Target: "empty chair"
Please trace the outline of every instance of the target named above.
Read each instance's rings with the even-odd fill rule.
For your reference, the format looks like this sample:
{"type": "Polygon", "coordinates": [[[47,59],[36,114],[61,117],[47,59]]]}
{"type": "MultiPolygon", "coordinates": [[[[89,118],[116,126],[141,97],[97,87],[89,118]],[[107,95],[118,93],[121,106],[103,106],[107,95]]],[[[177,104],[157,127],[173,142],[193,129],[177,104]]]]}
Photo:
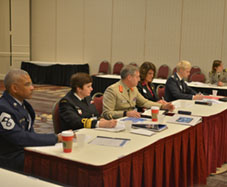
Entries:
{"type": "Polygon", "coordinates": [[[197,73],[192,74],[189,79],[189,81],[200,82],[205,83],[205,75],[204,74],[200,72],[195,72],[197,73]]]}
{"type": "Polygon", "coordinates": [[[61,132],[60,122],[59,109],[59,101],[58,101],[56,102],[55,102],[52,108],[52,117],[54,129],[54,132],[57,134],[61,132]]]}
{"type": "Polygon", "coordinates": [[[120,74],[121,69],[125,66],[124,65],[123,62],[116,62],[114,65],[113,70],[113,74],[121,75],[120,74]]]}
{"type": "Polygon", "coordinates": [[[177,70],[176,67],[175,67],[172,72],[172,76],[177,70]]]}
{"type": "Polygon", "coordinates": [[[159,98],[160,99],[164,98],[165,92],[165,86],[163,85],[158,85],[156,89],[156,92],[159,98]]]}
{"type": "Polygon", "coordinates": [[[131,65],[138,67],[137,63],[133,62],[132,62],[128,64],[131,65]]]}
{"type": "Polygon", "coordinates": [[[157,78],[166,79],[168,78],[170,70],[169,66],[165,64],[164,64],[160,66],[158,70],[157,77],[157,78]]]}
{"type": "Polygon", "coordinates": [[[201,71],[200,67],[196,66],[193,66],[190,71],[190,76],[189,74],[188,80],[190,80],[190,78],[193,74],[197,72],[201,72],[201,71]]]}
{"type": "Polygon", "coordinates": [[[99,66],[99,70],[98,73],[107,74],[111,71],[109,71],[110,69],[110,65],[108,61],[102,61],[99,66]]]}
{"type": "Polygon", "coordinates": [[[101,115],[103,106],[103,93],[99,92],[95,93],[92,97],[93,102],[94,100],[94,104],[99,114],[100,115],[101,115]]]}

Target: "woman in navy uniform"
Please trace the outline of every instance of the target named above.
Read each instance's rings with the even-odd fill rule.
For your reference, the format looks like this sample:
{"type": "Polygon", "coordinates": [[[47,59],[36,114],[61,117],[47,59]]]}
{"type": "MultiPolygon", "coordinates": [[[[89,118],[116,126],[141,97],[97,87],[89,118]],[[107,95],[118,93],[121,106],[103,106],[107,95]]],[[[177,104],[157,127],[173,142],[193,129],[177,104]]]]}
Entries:
{"type": "Polygon", "coordinates": [[[92,100],[91,99],[90,94],[93,89],[92,88],[92,78],[86,73],[77,73],[71,76],[71,90],[61,99],[59,103],[60,125],[61,130],[74,129],[72,130],[83,128],[89,128],[102,127],[111,128],[116,126],[116,120],[108,120],[102,119],[98,120],[99,116],[94,104],[92,100]]]}
{"type": "Polygon", "coordinates": [[[212,67],[212,71],[210,72],[209,73],[209,82],[212,84],[217,84],[219,86],[225,86],[227,83],[227,73],[225,69],[223,69],[223,65],[221,60],[214,60],[213,63],[212,67]]]}
{"type": "Polygon", "coordinates": [[[196,92],[185,83],[184,79],[187,79],[190,73],[191,67],[191,66],[190,62],[186,61],[182,61],[178,63],[176,67],[177,68],[177,72],[173,75],[170,77],[168,79],[165,86],[165,100],[169,102],[173,101],[178,99],[199,100],[203,99],[204,96],[200,94],[196,94],[196,92]]]}
{"type": "Polygon", "coordinates": [[[27,72],[20,70],[12,70],[5,76],[4,83],[6,89],[0,99],[0,167],[21,172],[23,171],[24,165],[24,147],[29,146],[37,146],[54,145],[58,142],[62,140],[61,135],[49,134],[37,134],[34,132],[33,125],[35,118],[35,113],[32,107],[25,99],[31,98],[34,88],[32,84],[31,79],[27,72]]]}

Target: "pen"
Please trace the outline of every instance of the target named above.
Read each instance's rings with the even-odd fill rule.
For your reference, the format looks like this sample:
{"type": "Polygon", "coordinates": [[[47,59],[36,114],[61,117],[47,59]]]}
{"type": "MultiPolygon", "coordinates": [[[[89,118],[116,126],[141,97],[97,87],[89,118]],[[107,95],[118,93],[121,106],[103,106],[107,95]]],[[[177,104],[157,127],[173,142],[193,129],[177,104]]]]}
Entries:
{"type": "Polygon", "coordinates": [[[123,140],[127,140],[128,141],[132,139],[123,138],[113,137],[100,136],[96,136],[99,138],[105,138],[112,139],[123,140]]]}

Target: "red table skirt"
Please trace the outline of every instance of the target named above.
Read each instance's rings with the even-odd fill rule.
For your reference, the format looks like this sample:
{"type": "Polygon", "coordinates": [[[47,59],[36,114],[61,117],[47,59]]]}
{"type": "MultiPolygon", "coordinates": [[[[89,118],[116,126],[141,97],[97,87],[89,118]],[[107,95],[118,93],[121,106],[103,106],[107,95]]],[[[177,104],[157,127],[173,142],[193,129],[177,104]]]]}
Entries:
{"type": "Polygon", "coordinates": [[[104,186],[108,187],[115,186],[156,186],[154,187],[163,186],[186,186],[196,184],[205,184],[207,176],[212,172],[215,172],[217,167],[221,166],[225,162],[227,162],[227,138],[227,111],[220,113],[220,114],[204,118],[203,122],[193,127],[191,127],[179,133],[163,139],[138,151],[111,163],[106,165],[97,167],[59,158],[52,156],[37,153],[25,150],[25,173],[61,183],[66,185],[79,186],[104,186]]]}

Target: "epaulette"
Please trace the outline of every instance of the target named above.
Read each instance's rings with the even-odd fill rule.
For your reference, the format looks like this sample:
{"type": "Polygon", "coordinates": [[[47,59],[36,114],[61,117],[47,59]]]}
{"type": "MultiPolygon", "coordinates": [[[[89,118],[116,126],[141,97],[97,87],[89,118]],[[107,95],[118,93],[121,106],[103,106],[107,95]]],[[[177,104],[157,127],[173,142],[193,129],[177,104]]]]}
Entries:
{"type": "Polygon", "coordinates": [[[61,103],[65,103],[69,102],[65,99],[61,100],[61,103]]]}
{"type": "Polygon", "coordinates": [[[121,92],[122,94],[123,90],[123,86],[121,85],[119,85],[119,92],[121,92]]]}

